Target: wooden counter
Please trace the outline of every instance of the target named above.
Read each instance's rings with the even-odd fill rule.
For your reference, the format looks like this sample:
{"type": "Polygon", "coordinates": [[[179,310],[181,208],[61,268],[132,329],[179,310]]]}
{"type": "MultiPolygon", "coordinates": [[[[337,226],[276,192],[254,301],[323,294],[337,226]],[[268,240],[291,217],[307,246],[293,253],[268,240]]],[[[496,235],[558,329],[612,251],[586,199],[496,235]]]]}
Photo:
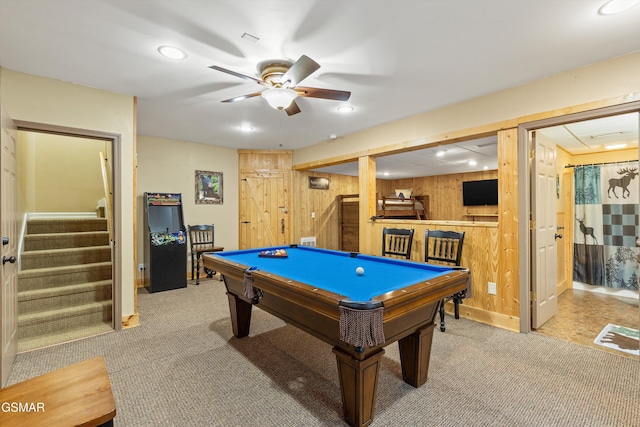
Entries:
{"type": "Polygon", "coordinates": [[[103,357],[96,357],[19,383],[0,390],[0,425],[16,427],[23,426],[89,426],[112,425],[112,421],[116,414],[115,402],[105,362],[103,357]]]}

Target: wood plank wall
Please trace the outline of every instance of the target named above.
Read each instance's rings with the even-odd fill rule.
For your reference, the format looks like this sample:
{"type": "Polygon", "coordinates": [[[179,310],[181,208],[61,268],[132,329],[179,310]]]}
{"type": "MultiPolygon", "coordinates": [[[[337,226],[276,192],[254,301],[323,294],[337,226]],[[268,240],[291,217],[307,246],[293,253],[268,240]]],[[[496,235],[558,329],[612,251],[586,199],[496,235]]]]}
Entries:
{"type": "MultiPolygon", "coordinates": [[[[465,299],[460,307],[461,316],[515,331],[519,330],[518,317],[513,315],[514,310],[517,315],[518,305],[514,308],[501,305],[503,290],[498,290],[497,295],[488,295],[488,282],[501,283],[498,256],[500,245],[498,224],[494,222],[448,221],[429,220],[425,221],[411,220],[398,220],[384,219],[366,224],[372,237],[372,243],[369,254],[380,255],[382,248],[382,228],[414,228],[414,238],[410,260],[424,262],[425,242],[425,231],[438,229],[465,232],[461,265],[470,269],[472,278],[472,298],[465,299]]],[[[447,303],[446,310],[453,313],[452,303],[447,303]]],[[[516,296],[518,290],[516,285],[516,296]]]]}
{"type": "Polygon", "coordinates": [[[339,234],[339,205],[336,197],[343,194],[357,194],[359,186],[358,177],[305,171],[293,171],[293,192],[292,217],[294,234],[291,243],[299,243],[301,237],[315,236],[317,240],[317,246],[336,250],[340,249],[339,234]],[[329,178],[329,190],[309,189],[309,180],[310,176],[329,178]],[[316,215],[312,219],[312,213],[316,215]]]}
{"type": "Polygon", "coordinates": [[[491,170],[469,173],[462,173],[393,180],[378,179],[376,184],[379,198],[393,194],[396,188],[413,188],[413,195],[429,195],[429,208],[428,219],[433,220],[462,221],[473,219],[468,215],[475,214],[496,214],[495,218],[482,217],[482,221],[497,221],[497,206],[479,206],[467,207],[463,206],[462,191],[462,182],[467,181],[493,179],[498,178],[498,170],[491,170]]]}

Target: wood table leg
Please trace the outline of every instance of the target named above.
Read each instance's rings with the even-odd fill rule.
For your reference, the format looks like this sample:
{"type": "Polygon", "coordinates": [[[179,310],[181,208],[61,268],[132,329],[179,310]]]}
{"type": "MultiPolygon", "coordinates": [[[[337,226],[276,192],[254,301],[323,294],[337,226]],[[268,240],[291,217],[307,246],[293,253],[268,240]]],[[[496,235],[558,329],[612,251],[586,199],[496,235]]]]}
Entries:
{"type": "Polygon", "coordinates": [[[414,387],[419,387],[427,381],[428,372],[433,333],[436,324],[434,323],[398,341],[403,377],[404,381],[414,387]]]}
{"type": "Polygon", "coordinates": [[[245,337],[249,335],[251,319],[252,305],[249,303],[228,292],[227,294],[229,303],[230,314],[232,325],[233,334],[238,338],[245,337]]]}
{"type": "Polygon", "coordinates": [[[333,351],[336,355],[343,405],[344,416],[347,423],[352,426],[366,426],[372,423],[374,416],[381,357],[385,353],[382,349],[377,353],[363,360],[357,360],[339,349],[334,347],[333,351]]]}

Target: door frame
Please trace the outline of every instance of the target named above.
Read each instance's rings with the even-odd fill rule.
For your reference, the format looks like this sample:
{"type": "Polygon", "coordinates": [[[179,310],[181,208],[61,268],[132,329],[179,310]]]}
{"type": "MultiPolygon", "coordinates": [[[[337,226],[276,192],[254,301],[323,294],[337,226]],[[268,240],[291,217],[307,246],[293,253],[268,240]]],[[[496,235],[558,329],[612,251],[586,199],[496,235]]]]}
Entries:
{"type": "Polygon", "coordinates": [[[640,100],[622,104],[549,118],[531,122],[521,123],[518,127],[518,188],[520,189],[518,199],[518,206],[520,220],[518,225],[519,241],[519,291],[520,333],[526,333],[531,332],[531,301],[530,297],[532,260],[530,227],[531,207],[530,198],[531,194],[530,165],[530,151],[528,133],[535,130],[575,122],[634,112],[640,113],[640,100]]]}
{"type": "Polygon", "coordinates": [[[107,132],[76,128],[19,120],[14,121],[19,131],[33,132],[107,141],[111,141],[112,171],[112,213],[113,217],[112,252],[112,318],[114,331],[122,330],[122,285],[121,281],[122,253],[121,245],[117,244],[117,237],[122,231],[122,211],[118,207],[121,184],[121,135],[107,132]]]}

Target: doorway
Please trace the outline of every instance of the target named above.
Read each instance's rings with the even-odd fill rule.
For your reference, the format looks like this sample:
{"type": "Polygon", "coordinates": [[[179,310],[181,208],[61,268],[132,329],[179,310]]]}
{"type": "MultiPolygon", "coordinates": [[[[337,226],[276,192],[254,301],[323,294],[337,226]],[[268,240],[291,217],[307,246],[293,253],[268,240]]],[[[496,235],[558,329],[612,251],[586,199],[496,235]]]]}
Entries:
{"type": "MultiPolygon", "coordinates": [[[[33,123],[18,122],[19,152],[24,159],[19,170],[20,199],[18,213],[22,224],[35,220],[35,226],[22,225],[21,240],[26,243],[29,226],[34,230],[41,226],[41,231],[37,231],[35,239],[67,240],[69,244],[54,244],[47,256],[54,259],[61,251],[60,258],[77,259],[77,261],[62,261],[62,265],[54,268],[68,270],[71,278],[61,293],[74,292],[75,304],[72,309],[84,316],[53,326],[39,327],[45,332],[44,337],[35,339],[25,338],[19,340],[19,352],[111,331],[121,329],[121,294],[119,252],[115,240],[121,217],[113,209],[117,176],[116,152],[119,148],[120,137],[113,134],[33,123]],[[76,294],[83,294],[85,301],[76,294]],[[74,330],[66,331],[67,326],[74,330]],[[64,228],[71,227],[71,232],[64,228]]],[[[47,252],[36,244],[35,251],[21,246],[20,264],[28,263],[34,252],[47,252]]],[[[48,307],[46,302],[38,301],[41,307],[48,307]]],[[[25,274],[25,283],[32,278],[25,274]]],[[[39,299],[45,297],[38,295],[30,298],[39,299]]]]}
{"type": "MultiPolygon", "coordinates": [[[[571,165],[581,164],[634,160],[638,160],[638,129],[640,125],[639,102],[523,124],[519,129],[519,141],[528,141],[532,132],[544,134],[548,138],[556,141],[559,148],[557,184],[558,233],[564,235],[557,253],[565,259],[558,260],[558,313],[548,322],[543,324],[538,330],[547,334],[554,334],[559,338],[577,342],[570,335],[586,328],[585,320],[593,317],[585,306],[592,308],[594,313],[614,319],[616,313],[637,320],[629,326],[637,327],[638,308],[636,291],[635,301],[622,299],[616,295],[590,295],[590,289],[573,282],[573,263],[574,232],[580,232],[578,223],[573,221],[575,214],[572,203],[573,191],[571,165]],[[625,137],[623,129],[610,129],[593,127],[608,120],[615,122],[626,116],[631,116],[633,134],[624,155],[620,158],[603,147],[611,143],[613,138],[625,137]],[[579,312],[580,327],[572,327],[567,318],[579,312]],[[589,135],[581,133],[587,128],[589,135]]],[[[533,301],[531,272],[534,268],[532,261],[531,237],[528,224],[521,224],[520,229],[523,250],[520,259],[521,276],[520,283],[520,332],[532,331],[532,313],[533,301]]],[[[519,170],[529,170],[529,144],[520,143],[519,152],[519,170]]],[[[523,212],[532,212],[536,204],[535,200],[530,198],[531,190],[521,193],[519,205],[523,212]]],[[[523,188],[530,189],[531,179],[527,174],[520,174],[519,185],[523,188]]],[[[594,324],[587,327],[600,330],[601,326],[594,324]]],[[[636,181],[635,192],[640,195],[639,187],[636,181]]]]}

